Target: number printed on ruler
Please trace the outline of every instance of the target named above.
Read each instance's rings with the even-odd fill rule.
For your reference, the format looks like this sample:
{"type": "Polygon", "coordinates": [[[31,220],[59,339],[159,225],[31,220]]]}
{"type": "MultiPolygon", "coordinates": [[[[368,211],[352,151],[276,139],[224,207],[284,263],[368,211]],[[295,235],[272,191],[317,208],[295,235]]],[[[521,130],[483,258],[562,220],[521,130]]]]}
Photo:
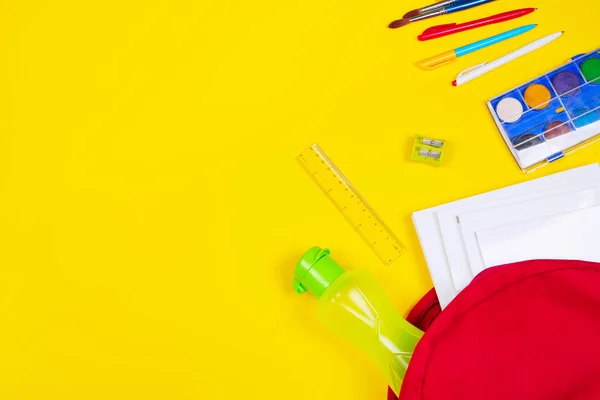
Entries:
{"type": "Polygon", "coordinates": [[[297,160],[322,190],[381,260],[385,265],[389,265],[404,253],[405,249],[403,245],[375,212],[318,145],[315,144],[298,156],[297,160]]]}

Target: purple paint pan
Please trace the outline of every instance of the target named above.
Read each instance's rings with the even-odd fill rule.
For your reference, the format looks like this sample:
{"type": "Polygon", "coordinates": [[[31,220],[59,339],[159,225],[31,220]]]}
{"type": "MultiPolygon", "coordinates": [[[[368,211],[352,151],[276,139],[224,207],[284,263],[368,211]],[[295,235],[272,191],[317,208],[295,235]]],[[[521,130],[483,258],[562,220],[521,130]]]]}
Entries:
{"type": "Polygon", "coordinates": [[[564,71],[559,73],[553,78],[552,83],[554,87],[559,95],[568,97],[573,96],[578,92],[577,88],[579,88],[582,84],[581,80],[575,73],[568,71],[564,71]]]}

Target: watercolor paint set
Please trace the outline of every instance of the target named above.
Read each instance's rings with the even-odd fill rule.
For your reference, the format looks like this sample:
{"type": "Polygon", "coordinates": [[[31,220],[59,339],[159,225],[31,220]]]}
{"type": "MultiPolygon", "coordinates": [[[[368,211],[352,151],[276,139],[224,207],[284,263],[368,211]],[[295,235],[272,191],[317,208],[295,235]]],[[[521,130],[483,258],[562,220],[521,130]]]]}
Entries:
{"type": "Polygon", "coordinates": [[[519,166],[526,172],[530,172],[562,157],[600,138],[600,49],[587,54],[576,56],[567,64],[499,96],[487,102],[489,109],[500,131],[519,166]]]}

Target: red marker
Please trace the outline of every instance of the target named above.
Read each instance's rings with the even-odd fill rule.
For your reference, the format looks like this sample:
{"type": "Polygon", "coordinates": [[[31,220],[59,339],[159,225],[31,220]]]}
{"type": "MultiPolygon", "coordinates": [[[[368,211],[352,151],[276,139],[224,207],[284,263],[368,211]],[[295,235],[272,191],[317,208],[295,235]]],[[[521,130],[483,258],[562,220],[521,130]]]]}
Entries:
{"type": "Polygon", "coordinates": [[[504,22],[524,16],[538,10],[535,8],[527,8],[503,13],[482,19],[461,24],[455,24],[457,23],[436,26],[427,29],[417,38],[421,41],[424,41],[438,38],[473,29],[493,24],[504,22]]]}

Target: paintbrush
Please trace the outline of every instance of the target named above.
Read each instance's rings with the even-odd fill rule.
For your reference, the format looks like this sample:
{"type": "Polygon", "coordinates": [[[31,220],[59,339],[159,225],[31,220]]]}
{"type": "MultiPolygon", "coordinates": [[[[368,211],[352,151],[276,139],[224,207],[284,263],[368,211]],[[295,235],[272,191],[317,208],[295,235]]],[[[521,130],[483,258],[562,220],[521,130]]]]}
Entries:
{"type": "Polygon", "coordinates": [[[416,9],[409,12],[404,15],[403,18],[408,19],[415,17],[421,14],[428,13],[437,9],[440,8],[448,6],[459,1],[460,0],[447,0],[437,3],[421,8],[416,9]]]}
{"type": "Polygon", "coordinates": [[[394,21],[389,25],[389,28],[394,29],[405,26],[411,23],[443,15],[461,11],[491,2],[496,0],[464,0],[462,1],[454,2],[449,5],[433,9],[434,10],[409,18],[405,18],[394,21]]]}

